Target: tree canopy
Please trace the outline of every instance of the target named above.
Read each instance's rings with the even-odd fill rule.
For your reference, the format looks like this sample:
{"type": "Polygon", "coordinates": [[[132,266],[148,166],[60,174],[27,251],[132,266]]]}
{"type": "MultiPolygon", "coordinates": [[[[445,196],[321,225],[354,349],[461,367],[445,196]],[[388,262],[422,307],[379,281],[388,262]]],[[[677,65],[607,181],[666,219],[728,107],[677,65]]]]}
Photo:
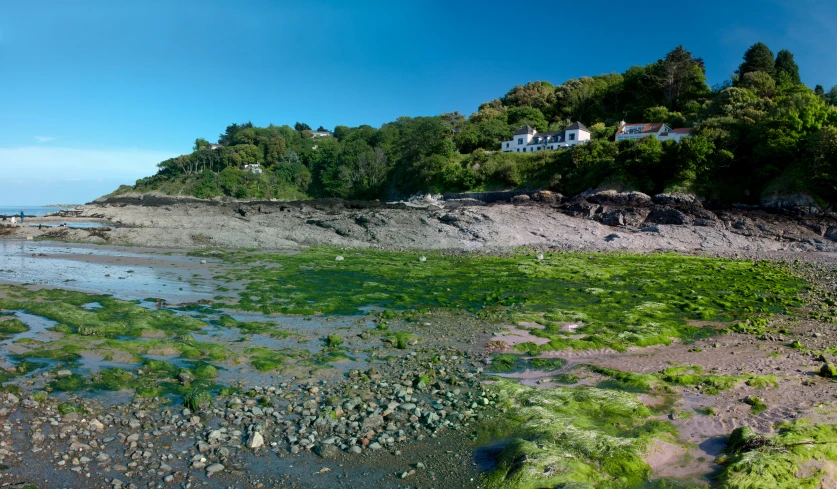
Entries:
{"type": "Polygon", "coordinates": [[[402,198],[416,192],[454,192],[517,188],[547,188],[569,195],[604,184],[644,192],[689,191],[720,202],[756,202],[765,193],[805,191],[831,203],[837,199],[837,85],[826,92],[819,84],[814,91],[803,85],[792,53],[783,49],[775,56],[764,43],[756,43],[746,51],[734,77],[710,89],[706,82],[704,61],[680,45],[650,64],[632,67],[623,72],[573,78],[556,85],[545,80],[516,85],[501,97],[482,103],[471,116],[453,112],[427,117],[402,117],[377,127],[336,125],[332,137],[312,137],[309,124],[255,126],[252,122],[232,123],[218,136],[219,149],[211,149],[208,139],[195,138],[191,153],[160,162],[158,174],[138,181],[135,189],[190,193],[199,197],[272,198],[339,197],[349,199],[402,198]],[[577,120],[590,128],[593,141],[566,149],[524,154],[499,152],[501,142],[509,140],[517,129],[527,124],[541,131],[559,131],[577,120]],[[616,143],[612,138],[621,120],[632,122],[664,122],[673,128],[692,128],[691,136],[678,144],[650,138],[616,143]],[[250,163],[260,163],[264,173],[251,173],[244,168],[250,163]]]}

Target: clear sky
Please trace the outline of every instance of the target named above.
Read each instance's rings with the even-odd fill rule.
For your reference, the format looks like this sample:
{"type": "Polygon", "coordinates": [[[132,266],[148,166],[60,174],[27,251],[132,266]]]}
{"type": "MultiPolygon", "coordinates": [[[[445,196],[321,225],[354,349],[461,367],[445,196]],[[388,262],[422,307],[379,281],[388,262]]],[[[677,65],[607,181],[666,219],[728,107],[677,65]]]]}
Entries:
{"type": "Polygon", "coordinates": [[[805,84],[837,85],[837,3],[829,0],[705,0],[701,2],[665,2],[629,1],[563,2],[298,0],[230,1],[0,0],[0,204],[83,203],[155,171],[157,161],[189,151],[196,136],[214,141],[228,123],[251,120],[255,125],[307,123],[313,127],[368,124],[376,126],[400,116],[432,115],[456,110],[470,115],[481,103],[501,96],[515,85],[542,79],[558,84],[572,77],[622,71],[633,65],[651,63],[679,44],[705,59],[710,85],[720,82],[736,69],[746,48],[760,40],[776,52],[784,47],[794,52],[805,84]]]}

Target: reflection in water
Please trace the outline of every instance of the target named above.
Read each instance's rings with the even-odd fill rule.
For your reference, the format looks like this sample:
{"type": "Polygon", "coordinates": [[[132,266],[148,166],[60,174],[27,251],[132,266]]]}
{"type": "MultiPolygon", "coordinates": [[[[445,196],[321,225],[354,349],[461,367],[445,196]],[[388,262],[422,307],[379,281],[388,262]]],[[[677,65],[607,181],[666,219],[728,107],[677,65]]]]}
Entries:
{"type": "Polygon", "coordinates": [[[164,297],[173,302],[186,302],[212,298],[214,294],[213,286],[189,277],[190,282],[182,280],[181,276],[195,270],[183,270],[175,267],[192,266],[195,260],[187,257],[135,253],[93,247],[63,246],[18,240],[0,240],[0,281],[51,286],[112,295],[118,298],[133,300],[146,297],[164,297]],[[118,264],[115,259],[131,259],[131,264],[118,264]]]}

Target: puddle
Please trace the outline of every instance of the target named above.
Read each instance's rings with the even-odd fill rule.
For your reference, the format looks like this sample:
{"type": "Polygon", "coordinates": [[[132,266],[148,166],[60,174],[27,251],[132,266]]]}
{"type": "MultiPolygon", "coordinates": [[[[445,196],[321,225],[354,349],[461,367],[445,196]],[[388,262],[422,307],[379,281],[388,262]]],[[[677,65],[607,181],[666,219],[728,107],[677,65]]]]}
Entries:
{"type": "Polygon", "coordinates": [[[39,316],[26,313],[22,311],[12,311],[15,317],[24,323],[30,330],[17,334],[6,340],[0,341],[0,345],[5,346],[9,345],[21,339],[26,338],[36,339],[42,341],[49,341],[52,334],[48,329],[57,325],[58,322],[39,316]]]}
{"type": "Polygon", "coordinates": [[[42,285],[112,295],[118,298],[132,300],[148,297],[162,297],[173,303],[194,302],[201,300],[211,300],[217,293],[210,268],[191,257],[142,253],[106,248],[97,248],[13,240],[0,240],[0,282],[7,282],[42,285]]]}
{"type": "Polygon", "coordinates": [[[51,228],[64,227],[76,229],[91,229],[103,227],[117,227],[118,225],[107,223],[98,222],[80,221],[75,222],[69,222],[65,223],[59,222],[29,224],[29,227],[33,227],[37,228],[42,227],[46,228],[47,227],[51,228]]]}

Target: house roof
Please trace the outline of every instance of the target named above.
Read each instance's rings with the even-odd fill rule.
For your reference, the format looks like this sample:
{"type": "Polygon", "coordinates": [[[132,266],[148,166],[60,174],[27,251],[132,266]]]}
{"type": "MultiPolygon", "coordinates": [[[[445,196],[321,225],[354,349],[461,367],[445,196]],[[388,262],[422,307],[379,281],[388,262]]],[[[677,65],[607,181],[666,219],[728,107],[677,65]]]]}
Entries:
{"type": "Polygon", "coordinates": [[[519,130],[514,133],[515,137],[517,135],[532,134],[536,134],[537,132],[535,129],[528,125],[521,127],[519,130]]]}
{"type": "Polygon", "coordinates": [[[582,130],[588,132],[590,132],[588,128],[587,128],[581,123],[577,121],[564,129],[566,130],[582,130]]]}
{"type": "Polygon", "coordinates": [[[676,129],[673,129],[669,132],[673,133],[682,134],[687,134],[691,133],[692,128],[680,128],[676,129]]]}
{"type": "Polygon", "coordinates": [[[645,122],[640,123],[629,123],[624,125],[619,128],[618,133],[620,134],[624,134],[624,129],[628,127],[643,127],[639,133],[635,132],[632,134],[637,134],[656,133],[660,131],[666,124],[662,122],[649,123],[645,122]]]}

